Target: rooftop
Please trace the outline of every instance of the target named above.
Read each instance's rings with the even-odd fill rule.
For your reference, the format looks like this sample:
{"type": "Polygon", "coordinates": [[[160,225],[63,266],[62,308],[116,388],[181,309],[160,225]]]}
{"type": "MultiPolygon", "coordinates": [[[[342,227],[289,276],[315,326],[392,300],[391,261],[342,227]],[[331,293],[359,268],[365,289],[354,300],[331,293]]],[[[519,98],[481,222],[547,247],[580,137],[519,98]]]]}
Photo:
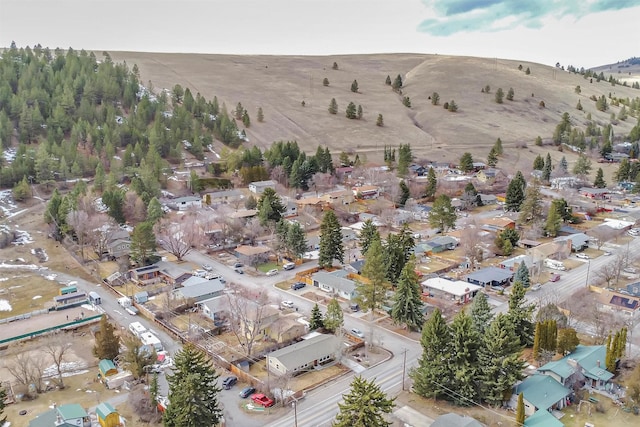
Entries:
{"type": "Polygon", "coordinates": [[[523,393],[525,399],[537,408],[541,410],[546,410],[557,402],[567,397],[571,392],[550,376],[539,374],[535,374],[526,379],[515,387],[515,394],[523,393]]]}
{"type": "Polygon", "coordinates": [[[497,281],[501,282],[505,280],[513,278],[514,273],[509,270],[499,268],[495,267],[488,267],[469,274],[466,278],[482,283],[488,283],[493,281],[497,281]]]}
{"type": "Polygon", "coordinates": [[[478,291],[483,288],[481,286],[461,281],[452,281],[441,278],[431,278],[422,282],[422,286],[429,288],[438,290],[457,296],[461,296],[478,291]]]}
{"type": "Polygon", "coordinates": [[[268,357],[276,358],[289,369],[292,369],[329,353],[338,351],[340,347],[340,339],[333,335],[326,335],[322,334],[299,342],[275,351],[268,354],[268,357]]]}

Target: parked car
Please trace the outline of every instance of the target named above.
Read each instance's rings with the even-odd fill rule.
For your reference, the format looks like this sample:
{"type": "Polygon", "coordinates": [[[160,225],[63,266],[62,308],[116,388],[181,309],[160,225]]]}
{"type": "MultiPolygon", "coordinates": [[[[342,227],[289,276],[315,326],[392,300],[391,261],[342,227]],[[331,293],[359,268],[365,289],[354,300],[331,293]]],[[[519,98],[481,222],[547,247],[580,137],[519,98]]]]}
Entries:
{"type": "Polygon", "coordinates": [[[265,274],[268,276],[274,276],[278,274],[278,270],[276,269],[272,269],[270,270],[265,274]]]}
{"type": "Polygon", "coordinates": [[[211,265],[207,264],[203,264],[202,267],[205,271],[212,271],[213,269],[213,267],[211,265]]]}
{"type": "Polygon", "coordinates": [[[288,262],[284,264],[283,267],[284,270],[291,270],[295,268],[295,263],[291,262],[288,262]]]}
{"type": "Polygon", "coordinates": [[[491,288],[491,290],[498,292],[504,292],[505,288],[503,286],[497,285],[493,285],[489,288],[491,288]]]}
{"type": "Polygon", "coordinates": [[[542,285],[539,283],[537,283],[533,285],[530,290],[532,291],[536,291],[540,289],[541,289],[542,285]]]}
{"type": "Polygon", "coordinates": [[[550,280],[548,281],[552,282],[556,282],[560,280],[560,274],[552,274],[550,280]]]}
{"type": "Polygon", "coordinates": [[[587,254],[583,253],[577,253],[576,256],[577,258],[584,259],[590,259],[590,258],[587,254]]]}
{"type": "Polygon", "coordinates": [[[605,256],[611,256],[612,254],[611,252],[607,251],[602,254],[605,256]]]}
{"type": "Polygon", "coordinates": [[[298,290],[303,288],[307,285],[303,282],[295,282],[295,283],[291,285],[291,289],[294,290],[298,290]]]}
{"type": "Polygon", "coordinates": [[[360,309],[358,304],[357,303],[353,303],[349,305],[351,312],[358,312],[360,309]]]}
{"type": "Polygon", "coordinates": [[[244,271],[240,268],[236,267],[238,268],[234,268],[234,271],[239,274],[244,274],[244,271]]]}
{"type": "Polygon", "coordinates": [[[294,303],[291,301],[282,301],[281,304],[282,307],[285,308],[290,308],[288,309],[294,308],[294,303]]]}
{"type": "Polygon", "coordinates": [[[254,387],[250,386],[243,388],[239,394],[240,397],[242,398],[246,398],[255,393],[256,389],[254,387]]]}
{"type": "Polygon", "coordinates": [[[636,268],[632,267],[625,267],[624,269],[623,267],[623,272],[633,274],[637,273],[639,271],[636,268]]]}
{"type": "Polygon", "coordinates": [[[234,268],[239,268],[243,267],[243,263],[239,262],[237,262],[234,264],[234,268]]]}
{"type": "Polygon", "coordinates": [[[223,378],[222,387],[226,390],[232,389],[230,388],[237,383],[238,379],[236,376],[231,376],[223,378]]]}
{"type": "Polygon", "coordinates": [[[270,407],[274,405],[274,400],[261,393],[257,394],[253,394],[250,399],[257,404],[258,404],[266,408],[266,407],[270,407]]]}
{"type": "Polygon", "coordinates": [[[354,329],[356,328],[350,330],[351,334],[355,336],[360,338],[364,338],[364,334],[358,329],[354,329]]]}

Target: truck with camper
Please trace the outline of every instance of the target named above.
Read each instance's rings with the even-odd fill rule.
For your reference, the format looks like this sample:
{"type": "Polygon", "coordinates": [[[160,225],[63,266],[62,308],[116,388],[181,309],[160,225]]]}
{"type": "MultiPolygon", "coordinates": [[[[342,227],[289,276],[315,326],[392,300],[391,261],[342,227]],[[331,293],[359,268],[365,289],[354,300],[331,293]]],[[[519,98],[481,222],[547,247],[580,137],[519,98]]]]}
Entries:
{"type": "Polygon", "coordinates": [[[562,271],[566,270],[566,268],[562,262],[557,260],[549,259],[545,259],[544,264],[547,267],[553,269],[562,271]]]}
{"type": "Polygon", "coordinates": [[[163,351],[163,346],[161,342],[153,333],[149,331],[144,331],[146,332],[141,333],[139,337],[143,345],[147,346],[152,347],[158,352],[163,351]]]}

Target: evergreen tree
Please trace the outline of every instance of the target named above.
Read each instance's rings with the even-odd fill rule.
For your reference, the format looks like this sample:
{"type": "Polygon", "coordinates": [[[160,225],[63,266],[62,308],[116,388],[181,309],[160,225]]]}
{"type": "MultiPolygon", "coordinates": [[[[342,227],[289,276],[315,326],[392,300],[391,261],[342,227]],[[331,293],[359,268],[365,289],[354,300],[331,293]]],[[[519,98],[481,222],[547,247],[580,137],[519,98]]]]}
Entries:
{"type": "Polygon", "coordinates": [[[340,331],[342,327],[344,322],[343,313],[338,301],[334,298],[332,298],[327,307],[327,311],[325,314],[323,321],[323,325],[325,329],[334,333],[340,331]]]}
{"type": "Polygon", "coordinates": [[[530,281],[529,270],[526,265],[525,262],[521,262],[514,276],[514,282],[518,281],[521,282],[524,288],[528,288],[530,285],[530,281]]]}
{"type": "Polygon", "coordinates": [[[323,80],[323,86],[328,87],[330,84],[329,79],[325,77],[323,80]]]}
{"type": "Polygon", "coordinates": [[[512,101],[514,100],[515,91],[511,86],[508,91],[506,97],[507,100],[512,101]]]}
{"type": "Polygon", "coordinates": [[[264,122],[264,113],[262,107],[260,107],[258,108],[257,117],[257,121],[260,123],[264,122]]]}
{"type": "MultiPolygon", "coordinates": [[[[520,426],[524,426],[525,416],[525,409],[523,393],[521,392],[518,396],[516,412],[516,425],[520,427],[520,426]]],[[[527,67],[527,71],[529,70],[527,67]]]]}
{"type": "Polygon", "coordinates": [[[399,176],[406,176],[408,173],[408,168],[413,160],[413,156],[410,144],[400,144],[398,151],[398,155],[397,172],[399,176]]]}
{"type": "Polygon", "coordinates": [[[520,340],[521,345],[526,346],[530,346],[533,342],[533,325],[531,320],[534,306],[526,303],[525,294],[525,290],[521,282],[514,282],[509,299],[509,310],[507,314],[508,317],[514,326],[514,329],[520,340]]]}
{"type": "Polygon", "coordinates": [[[147,217],[148,221],[154,224],[164,215],[161,205],[156,197],[153,197],[150,201],[147,208],[147,217]]]}
{"type": "Polygon", "coordinates": [[[401,180],[399,184],[400,192],[400,194],[398,200],[398,205],[402,207],[406,204],[407,201],[410,197],[410,190],[408,186],[404,180],[401,180]]]}
{"type": "Polygon", "coordinates": [[[335,98],[332,98],[330,102],[330,104],[328,110],[330,114],[337,114],[338,110],[338,106],[336,101],[335,98]]]}
{"type": "Polygon", "coordinates": [[[311,312],[310,320],[309,325],[309,329],[313,331],[314,330],[325,327],[324,326],[323,317],[319,307],[317,303],[316,303],[312,309],[311,312]]]}
{"type": "Polygon", "coordinates": [[[549,153],[547,153],[542,171],[542,177],[541,177],[544,182],[549,182],[550,180],[552,170],[551,157],[549,153]]]}
{"type": "Polygon", "coordinates": [[[552,205],[549,210],[545,224],[544,229],[546,235],[552,237],[556,237],[562,226],[562,219],[552,205]]]}
{"type": "Polygon", "coordinates": [[[140,266],[144,266],[153,252],[156,248],[157,244],[153,227],[153,223],[146,221],[140,223],[134,227],[131,237],[130,258],[140,266]]]}
{"type": "Polygon", "coordinates": [[[100,322],[100,329],[96,337],[95,344],[93,351],[94,356],[100,360],[106,359],[113,360],[119,355],[120,349],[120,337],[115,334],[115,328],[107,319],[106,315],[102,315],[100,322]]]}
{"type": "Polygon", "coordinates": [[[537,146],[542,146],[543,144],[542,138],[538,135],[535,140],[534,143],[537,146]]]}
{"type": "Polygon", "coordinates": [[[405,107],[410,108],[411,108],[412,104],[411,103],[410,97],[406,96],[404,96],[402,102],[405,107]]]}
{"type": "Polygon", "coordinates": [[[275,224],[280,221],[285,210],[285,208],[278,194],[271,188],[266,188],[262,194],[258,201],[258,216],[262,225],[275,224]]]}
{"type": "Polygon", "coordinates": [[[480,338],[473,326],[471,318],[464,311],[460,311],[455,317],[451,325],[451,357],[450,361],[453,374],[451,389],[456,391],[453,397],[454,403],[461,406],[469,406],[478,399],[478,390],[476,383],[479,368],[478,361],[478,349],[480,345],[480,338]]]}
{"type": "Polygon", "coordinates": [[[613,347],[614,343],[612,341],[612,337],[610,333],[607,338],[606,347],[605,366],[607,371],[612,372],[610,373],[615,373],[616,369],[615,351],[613,347]]]}
{"type": "Polygon", "coordinates": [[[557,348],[557,352],[563,356],[572,353],[580,342],[577,336],[576,330],[572,328],[566,328],[558,331],[557,348]]]}
{"type": "Polygon", "coordinates": [[[446,233],[449,228],[454,228],[457,217],[455,210],[452,205],[449,196],[442,194],[435,199],[428,220],[431,227],[440,229],[442,233],[446,233]]]}
{"type": "Polygon", "coordinates": [[[387,75],[385,82],[386,85],[391,86],[392,83],[389,75],[387,75]]]}
{"type": "Polygon", "coordinates": [[[150,409],[157,410],[157,407],[159,391],[158,374],[154,373],[152,377],[151,382],[149,386],[150,402],[150,409]]]}
{"type": "Polygon", "coordinates": [[[356,118],[359,120],[362,119],[363,115],[363,109],[361,105],[359,104],[357,108],[356,118]]]}
{"type": "Polygon", "coordinates": [[[338,70],[339,68],[337,62],[334,62],[332,66],[333,71],[334,70],[338,70]]]}
{"type": "Polygon", "coordinates": [[[386,282],[386,268],[385,255],[383,251],[382,245],[379,239],[373,239],[366,253],[362,274],[367,280],[357,284],[356,289],[358,295],[357,300],[363,309],[371,310],[373,315],[374,311],[382,306],[387,291],[390,285],[386,282]]]}
{"type": "Polygon", "coordinates": [[[603,169],[602,168],[598,168],[594,182],[594,187],[599,188],[604,188],[606,187],[606,183],[604,179],[603,173],[603,169]]]}
{"type": "Polygon", "coordinates": [[[346,109],[346,117],[350,119],[355,119],[356,117],[356,106],[353,102],[349,102],[349,103],[346,109]]]}
{"type": "Polygon", "coordinates": [[[542,170],[544,167],[544,159],[538,154],[533,163],[533,169],[536,170],[542,170]]]}
{"type": "Polygon", "coordinates": [[[626,181],[630,179],[631,169],[631,165],[628,159],[622,159],[618,169],[614,175],[614,180],[619,183],[626,181]]]}
{"type": "Polygon", "coordinates": [[[297,259],[301,259],[306,251],[307,253],[308,244],[305,233],[302,227],[299,223],[293,223],[287,228],[286,243],[287,250],[290,255],[297,259]]]}
{"type": "Polygon", "coordinates": [[[415,271],[415,261],[412,259],[405,264],[400,276],[395,293],[394,302],[391,313],[391,318],[397,323],[403,323],[411,330],[420,330],[424,321],[422,310],[423,305],[422,301],[418,276],[415,271]]]}
{"type": "Polygon", "coordinates": [[[334,427],[389,427],[392,423],[386,420],[384,414],[390,414],[395,406],[394,402],[395,398],[388,398],[386,394],[375,383],[375,379],[369,381],[359,376],[354,378],[351,384],[350,392],[343,396],[344,403],[338,403],[339,411],[336,417],[336,421],[331,425],[334,427]]]}
{"type": "Polygon", "coordinates": [[[502,88],[498,88],[495,94],[495,102],[499,104],[501,104],[503,103],[504,95],[502,88]]]}
{"type": "Polygon", "coordinates": [[[472,155],[468,152],[464,152],[460,159],[458,168],[464,173],[467,173],[473,170],[474,166],[473,165],[474,161],[472,155]]]}
{"type": "Polygon", "coordinates": [[[203,352],[188,342],[174,357],[174,367],[171,374],[166,375],[169,386],[170,403],[163,415],[163,423],[165,427],[196,427],[217,425],[222,417],[222,412],[218,402],[218,394],[221,390],[217,383],[218,376],[212,363],[203,352]]]}
{"type": "Polygon", "coordinates": [[[474,327],[480,336],[484,336],[486,330],[490,325],[494,315],[488,302],[486,294],[480,291],[473,300],[471,307],[471,312],[470,314],[474,327]]]}
{"type": "Polygon", "coordinates": [[[426,321],[422,329],[421,344],[423,351],[417,367],[410,372],[410,377],[414,380],[413,389],[418,395],[428,398],[433,397],[438,398],[449,397],[453,373],[450,363],[450,358],[452,354],[451,330],[442,317],[440,310],[436,308],[426,321]]]}
{"type": "Polygon", "coordinates": [[[525,198],[520,208],[519,222],[522,224],[528,224],[539,221],[543,214],[542,197],[538,183],[534,181],[533,185],[527,187],[525,191],[525,198]]]}
{"type": "Polygon", "coordinates": [[[368,250],[374,239],[380,241],[380,235],[377,228],[373,223],[372,219],[367,219],[363,224],[360,233],[359,242],[360,240],[361,252],[364,257],[368,250]]]}
{"type": "Polygon", "coordinates": [[[144,374],[147,366],[153,365],[157,360],[157,355],[154,348],[150,351],[145,348],[140,340],[136,337],[129,335],[124,338],[123,343],[125,349],[121,357],[121,362],[124,368],[131,372],[134,376],[135,380],[141,378],[144,374]]]}
{"type": "Polygon", "coordinates": [[[494,144],[493,148],[496,154],[499,156],[503,155],[503,147],[502,142],[500,138],[497,138],[496,142],[494,144]]]}
{"type": "Polygon", "coordinates": [[[524,200],[525,196],[526,182],[521,172],[517,171],[516,175],[514,177],[510,182],[507,188],[506,194],[505,207],[505,211],[511,211],[518,212],[524,200]]]}
{"type": "Polygon", "coordinates": [[[25,175],[22,180],[15,184],[13,188],[12,193],[14,200],[21,202],[27,199],[31,195],[31,191],[28,181],[25,175]]]}
{"type": "Polygon", "coordinates": [[[559,169],[565,174],[569,173],[568,172],[568,163],[565,156],[563,156],[560,161],[559,164],[559,169]]]}
{"type": "Polygon", "coordinates": [[[333,210],[330,210],[325,213],[320,227],[319,258],[318,265],[322,268],[331,267],[334,259],[342,263],[344,259],[344,251],[340,224],[333,210]]]}
{"type": "Polygon", "coordinates": [[[435,195],[437,188],[437,180],[434,168],[429,167],[427,174],[427,184],[425,188],[424,195],[425,198],[432,199],[435,195]]]}
{"type": "Polygon", "coordinates": [[[377,126],[382,127],[384,126],[384,121],[383,116],[382,114],[378,114],[378,115],[376,123],[377,126]]]}
{"type": "Polygon", "coordinates": [[[478,364],[481,368],[479,375],[481,387],[481,395],[484,400],[493,405],[500,405],[504,402],[509,400],[514,385],[523,378],[522,372],[526,365],[522,359],[522,348],[518,337],[514,330],[513,325],[505,315],[500,313],[493,321],[482,338],[482,344],[479,349],[478,364]]]}
{"type": "Polygon", "coordinates": [[[584,155],[580,155],[576,161],[573,168],[573,173],[582,179],[587,176],[590,172],[592,168],[591,160],[584,155]]]}
{"type": "Polygon", "coordinates": [[[489,153],[487,159],[487,165],[490,167],[495,167],[497,164],[498,160],[498,156],[494,148],[492,148],[489,153]]]}
{"type": "Polygon", "coordinates": [[[458,107],[454,100],[451,100],[448,104],[447,102],[447,107],[446,109],[450,112],[457,112],[458,108],[458,107]]]}
{"type": "Polygon", "coordinates": [[[402,88],[403,84],[402,78],[401,77],[399,73],[394,80],[392,87],[394,91],[398,91],[402,88]]]}
{"type": "Polygon", "coordinates": [[[439,103],[440,97],[438,93],[437,92],[433,92],[431,97],[431,101],[432,105],[438,105],[439,103]]]}
{"type": "Polygon", "coordinates": [[[359,89],[358,86],[357,80],[354,80],[351,85],[351,89],[350,87],[351,92],[357,93],[359,89]]]}
{"type": "Polygon", "coordinates": [[[4,412],[6,395],[6,391],[3,385],[4,384],[0,384],[0,425],[4,425],[7,420],[7,416],[3,416],[4,412]]]}
{"type": "Polygon", "coordinates": [[[105,175],[104,167],[103,167],[102,163],[98,163],[96,167],[96,171],[93,182],[93,187],[95,191],[102,192],[104,188],[106,176],[105,175]]]}

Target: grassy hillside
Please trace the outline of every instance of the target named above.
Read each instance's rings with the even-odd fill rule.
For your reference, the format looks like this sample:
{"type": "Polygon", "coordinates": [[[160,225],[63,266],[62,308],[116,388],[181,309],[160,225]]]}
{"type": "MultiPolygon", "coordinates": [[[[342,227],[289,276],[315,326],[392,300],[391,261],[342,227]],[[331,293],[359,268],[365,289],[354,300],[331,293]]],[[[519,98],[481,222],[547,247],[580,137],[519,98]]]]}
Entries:
{"type": "MultiPolygon", "coordinates": [[[[239,101],[248,110],[253,123],[247,132],[252,144],[264,147],[276,140],[295,140],[308,151],[315,150],[318,144],[328,145],[334,153],[351,150],[366,154],[369,160],[380,160],[383,146],[410,143],[417,157],[435,160],[457,160],[463,151],[470,151],[477,159],[484,160],[492,144],[499,136],[507,149],[527,143],[528,149],[510,150],[499,166],[527,169],[537,153],[556,151],[555,147],[533,147],[536,136],[550,138],[563,112],[569,112],[574,126],[584,129],[588,112],[601,127],[609,122],[611,113],[618,113],[620,107],[613,107],[607,112],[598,112],[590,96],[640,97],[640,91],[603,81],[598,83],[555,68],[533,63],[494,59],[412,54],[361,55],[317,57],[297,56],[246,56],[110,52],[114,60],[138,65],[143,83],[151,81],[156,89],[169,88],[178,83],[210,99],[215,95],[231,111],[239,101]],[[387,75],[393,80],[399,73],[404,79],[403,95],[411,97],[412,109],[404,107],[400,96],[384,83],[387,75]],[[364,120],[348,120],[343,112],[350,101],[364,108],[364,120]],[[506,93],[511,86],[515,92],[515,100],[497,104],[493,99],[498,86],[506,93]],[[456,114],[442,109],[442,103],[454,99],[459,108],[456,114]],[[337,100],[339,111],[336,116],[327,112],[331,97],[337,100]],[[433,106],[428,97],[437,91],[441,99],[439,107],[433,106]],[[256,115],[258,107],[263,107],[265,123],[257,123],[256,115]],[[385,126],[381,128],[375,125],[378,113],[383,114],[385,126]],[[350,88],[354,79],[358,81],[359,93],[351,93],[350,88]],[[485,85],[491,85],[491,94],[480,93],[485,85]],[[331,84],[327,88],[321,83],[326,76],[331,84]],[[574,108],[580,98],[584,111],[574,108]],[[573,89],[581,85],[582,92],[579,96],[573,89]],[[338,71],[331,68],[334,61],[339,65],[338,71]],[[544,101],[546,108],[539,108],[540,101],[544,101]],[[526,67],[532,71],[530,75],[525,74],[526,67]]],[[[626,135],[637,121],[631,117],[613,128],[616,135],[626,135]]],[[[633,78],[638,76],[622,76],[612,72],[616,78],[633,78]]],[[[555,152],[552,156],[559,159],[562,154],[555,152]]]]}

